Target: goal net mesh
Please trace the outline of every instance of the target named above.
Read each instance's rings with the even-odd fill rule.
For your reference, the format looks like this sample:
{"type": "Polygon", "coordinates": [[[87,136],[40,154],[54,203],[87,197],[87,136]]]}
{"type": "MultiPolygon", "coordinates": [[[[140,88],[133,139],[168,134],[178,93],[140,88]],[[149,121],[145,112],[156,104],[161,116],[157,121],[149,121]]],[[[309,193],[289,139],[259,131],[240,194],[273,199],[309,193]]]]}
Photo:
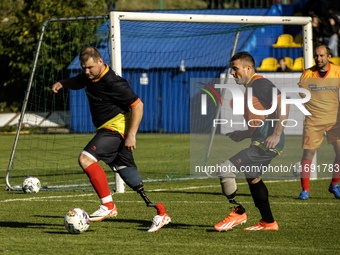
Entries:
{"type": "MultiPolygon", "coordinates": [[[[236,32],[240,32],[236,49],[252,52],[259,67],[262,60],[273,55],[268,45],[276,42],[277,34],[283,31],[281,26],[264,26],[231,24],[121,21],[122,75],[144,103],[144,114],[137,137],[137,148],[134,152],[135,161],[144,181],[170,180],[194,177],[190,173],[190,157],[204,159],[208,144],[211,127],[206,119],[193,119],[202,111],[200,97],[203,92],[199,87],[196,79],[220,79],[221,74],[226,74],[236,32]]],[[[35,176],[39,178],[44,188],[51,189],[92,189],[86,176],[78,165],[78,157],[82,150],[95,133],[95,129],[92,123],[86,96],[84,90],[72,91],[64,89],[54,96],[49,95],[49,88],[57,81],[71,77],[81,72],[78,55],[82,47],[92,45],[99,49],[105,63],[111,65],[110,24],[105,16],[95,19],[55,20],[45,23],[42,41],[25,112],[22,117],[17,117],[17,121],[22,118],[22,124],[9,174],[9,180],[12,186],[20,185],[26,176],[35,176]]],[[[107,175],[110,185],[114,186],[114,175],[109,167],[100,162],[107,175]]],[[[214,116],[216,108],[208,106],[209,116],[214,116]]],[[[217,129],[217,137],[224,135],[221,129],[217,129]]],[[[217,155],[220,151],[218,146],[214,146],[217,155]]]]}

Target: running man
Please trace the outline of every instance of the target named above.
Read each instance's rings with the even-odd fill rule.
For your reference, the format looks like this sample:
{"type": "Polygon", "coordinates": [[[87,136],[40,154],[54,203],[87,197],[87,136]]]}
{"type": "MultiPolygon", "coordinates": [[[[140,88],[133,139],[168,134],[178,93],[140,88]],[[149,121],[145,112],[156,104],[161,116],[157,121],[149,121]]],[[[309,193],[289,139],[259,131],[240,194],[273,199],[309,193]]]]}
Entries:
{"type": "MultiPolygon", "coordinates": [[[[247,130],[241,131],[237,131],[227,134],[233,141],[239,142],[247,138],[251,138],[251,146],[241,151],[221,164],[221,169],[236,169],[236,171],[221,171],[217,173],[222,188],[222,192],[232,204],[236,205],[233,212],[228,215],[223,221],[215,225],[216,230],[221,231],[230,229],[237,225],[247,221],[247,217],[245,209],[241,204],[235,200],[236,196],[237,186],[235,179],[237,171],[244,172],[255,205],[259,210],[262,218],[257,225],[245,228],[245,230],[278,230],[279,227],[272,214],[268,198],[268,189],[261,178],[262,172],[262,166],[268,166],[273,158],[274,158],[282,152],[284,144],[284,128],[280,123],[288,117],[281,114],[281,92],[278,90],[277,103],[277,109],[270,115],[255,115],[250,111],[246,99],[244,118],[249,125],[247,130]],[[279,119],[274,125],[271,121],[264,121],[267,119],[279,119]],[[257,169],[254,171],[244,171],[247,169],[257,169]]],[[[238,52],[231,59],[231,72],[237,84],[243,85],[247,88],[252,88],[252,103],[255,109],[260,110],[265,110],[270,109],[273,101],[273,95],[272,91],[275,87],[272,82],[255,73],[255,62],[252,56],[247,52],[238,52]]],[[[247,91],[244,98],[247,99],[247,91]]]]}

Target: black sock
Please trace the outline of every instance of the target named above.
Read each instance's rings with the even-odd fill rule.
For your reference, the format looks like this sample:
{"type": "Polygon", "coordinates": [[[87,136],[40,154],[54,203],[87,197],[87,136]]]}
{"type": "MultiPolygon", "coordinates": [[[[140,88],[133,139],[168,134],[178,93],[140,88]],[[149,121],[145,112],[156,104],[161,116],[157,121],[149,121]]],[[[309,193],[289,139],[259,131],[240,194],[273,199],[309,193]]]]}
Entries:
{"type": "Polygon", "coordinates": [[[255,205],[259,210],[262,217],[262,220],[266,222],[266,223],[270,223],[274,222],[274,220],[269,203],[268,196],[268,192],[267,188],[261,179],[258,183],[254,184],[249,184],[249,186],[255,205]]]}
{"type": "Polygon", "coordinates": [[[237,209],[236,213],[241,215],[241,214],[245,213],[245,208],[241,205],[240,205],[236,207],[237,209]]]}

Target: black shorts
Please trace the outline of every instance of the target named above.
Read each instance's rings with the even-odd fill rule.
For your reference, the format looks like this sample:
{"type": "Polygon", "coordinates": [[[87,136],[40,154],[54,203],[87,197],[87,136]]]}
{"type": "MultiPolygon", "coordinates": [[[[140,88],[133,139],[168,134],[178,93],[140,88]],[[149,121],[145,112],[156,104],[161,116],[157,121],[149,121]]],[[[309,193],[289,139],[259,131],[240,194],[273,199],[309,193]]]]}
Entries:
{"type": "Polygon", "coordinates": [[[232,163],[240,172],[244,173],[246,178],[257,178],[261,176],[263,172],[262,166],[266,166],[267,167],[270,163],[272,159],[276,157],[278,153],[274,151],[268,150],[265,151],[259,147],[252,144],[250,147],[241,151],[229,159],[232,163]]]}
{"type": "Polygon", "coordinates": [[[115,165],[119,166],[136,167],[133,156],[132,151],[126,149],[125,145],[125,141],[120,134],[116,131],[112,131],[108,129],[100,129],[84,149],[84,151],[88,152],[97,159],[101,160],[110,166],[115,165]]]}

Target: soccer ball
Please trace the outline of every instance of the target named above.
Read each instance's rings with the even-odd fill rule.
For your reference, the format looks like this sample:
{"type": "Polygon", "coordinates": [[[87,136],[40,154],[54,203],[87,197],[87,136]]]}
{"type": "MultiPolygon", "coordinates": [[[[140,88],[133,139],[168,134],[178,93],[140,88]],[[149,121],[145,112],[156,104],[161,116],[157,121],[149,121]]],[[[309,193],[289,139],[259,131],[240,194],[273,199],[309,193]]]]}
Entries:
{"type": "Polygon", "coordinates": [[[79,234],[87,230],[88,229],[90,224],[90,220],[88,214],[84,210],[79,208],[75,208],[67,212],[64,218],[64,223],[65,227],[70,233],[79,234]]]}
{"type": "Polygon", "coordinates": [[[301,176],[302,168],[301,164],[300,162],[296,162],[293,166],[293,174],[295,177],[299,177],[301,176]]]}
{"type": "Polygon", "coordinates": [[[24,192],[25,193],[38,193],[40,191],[41,185],[41,184],[38,178],[32,176],[28,176],[30,177],[25,178],[22,184],[22,189],[24,192]]]}

